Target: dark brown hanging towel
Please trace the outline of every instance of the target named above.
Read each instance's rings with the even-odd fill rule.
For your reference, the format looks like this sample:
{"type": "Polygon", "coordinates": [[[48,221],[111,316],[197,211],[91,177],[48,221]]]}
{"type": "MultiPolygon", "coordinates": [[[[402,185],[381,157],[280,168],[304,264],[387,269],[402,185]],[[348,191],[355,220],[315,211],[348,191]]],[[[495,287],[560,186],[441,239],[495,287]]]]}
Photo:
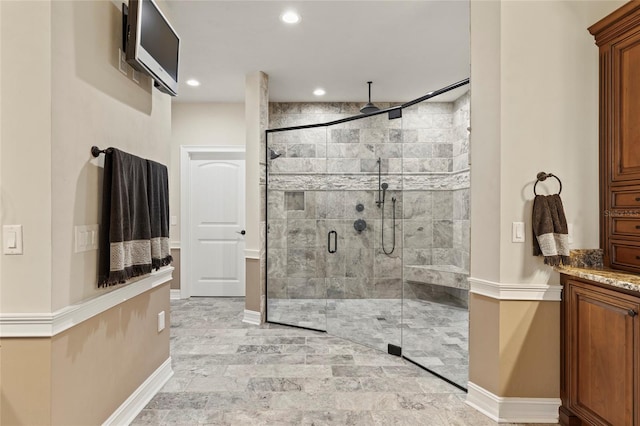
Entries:
{"type": "Polygon", "coordinates": [[[100,287],[122,283],[130,278],[149,273],[152,269],[151,248],[151,229],[147,183],[148,167],[146,160],[113,148],[105,154],[102,218],[100,244],[98,283],[100,287]]]}
{"type": "Polygon", "coordinates": [[[165,165],[147,159],[147,185],[147,194],[149,205],[149,211],[151,230],[151,253],[152,267],[156,270],[171,263],[173,258],[170,253],[169,234],[169,207],[168,184],[168,171],[165,165]]]}
{"type": "Polygon", "coordinates": [[[558,194],[552,195],[536,195],[533,206],[532,222],[534,238],[533,241],[533,256],[544,256],[544,263],[553,266],[557,266],[562,264],[569,265],[569,255],[568,228],[561,198],[558,194]]]}

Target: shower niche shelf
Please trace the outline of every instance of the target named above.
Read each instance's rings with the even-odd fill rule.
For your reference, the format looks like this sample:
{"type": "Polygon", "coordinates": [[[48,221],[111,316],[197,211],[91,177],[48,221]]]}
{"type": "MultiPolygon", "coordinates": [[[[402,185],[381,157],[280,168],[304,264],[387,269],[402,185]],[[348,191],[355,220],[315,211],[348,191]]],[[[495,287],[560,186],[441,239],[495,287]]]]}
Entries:
{"type": "Polygon", "coordinates": [[[468,281],[468,271],[454,265],[407,265],[404,271],[406,280],[414,283],[434,285],[468,290],[469,286],[468,281]]]}

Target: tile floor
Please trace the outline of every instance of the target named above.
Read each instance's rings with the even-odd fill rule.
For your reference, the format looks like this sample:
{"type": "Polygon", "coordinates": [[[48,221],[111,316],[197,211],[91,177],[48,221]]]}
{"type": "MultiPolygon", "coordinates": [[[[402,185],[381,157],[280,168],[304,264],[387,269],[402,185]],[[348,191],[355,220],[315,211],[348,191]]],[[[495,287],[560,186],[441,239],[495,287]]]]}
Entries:
{"type": "Polygon", "coordinates": [[[171,352],[175,374],[132,423],[136,425],[355,425],[497,425],[486,417],[463,403],[466,394],[406,361],[325,333],[274,325],[252,326],[241,322],[244,306],[243,298],[192,298],[171,302],[171,352]]]}
{"type": "Polygon", "coordinates": [[[270,321],[324,330],[330,335],[337,336],[386,352],[389,343],[402,347],[403,355],[427,368],[466,388],[468,380],[468,310],[462,307],[434,301],[411,299],[404,300],[398,299],[280,299],[269,298],[268,303],[268,317],[270,321]]]}

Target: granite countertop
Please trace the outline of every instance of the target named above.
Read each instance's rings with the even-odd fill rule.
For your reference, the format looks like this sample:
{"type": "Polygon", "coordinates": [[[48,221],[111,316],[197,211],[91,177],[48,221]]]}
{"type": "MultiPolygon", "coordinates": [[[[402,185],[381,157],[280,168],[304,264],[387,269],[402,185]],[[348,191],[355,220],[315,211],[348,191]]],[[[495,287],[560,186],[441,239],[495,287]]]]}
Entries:
{"type": "Polygon", "coordinates": [[[640,292],[640,275],[613,270],[598,268],[593,268],[569,266],[559,266],[554,268],[557,272],[564,274],[593,281],[604,284],[633,291],[640,292]]]}

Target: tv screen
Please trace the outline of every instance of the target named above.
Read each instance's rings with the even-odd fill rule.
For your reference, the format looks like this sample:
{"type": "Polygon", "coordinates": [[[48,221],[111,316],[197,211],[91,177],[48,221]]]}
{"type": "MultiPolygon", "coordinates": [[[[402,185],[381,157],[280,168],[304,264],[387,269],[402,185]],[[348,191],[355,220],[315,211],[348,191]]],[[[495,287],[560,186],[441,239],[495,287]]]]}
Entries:
{"type": "Polygon", "coordinates": [[[126,59],[133,67],[151,76],[155,81],[159,89],[173,96],[177,96],[180,39],[153,0],[130,0],[127,28],[126,59]]]}

